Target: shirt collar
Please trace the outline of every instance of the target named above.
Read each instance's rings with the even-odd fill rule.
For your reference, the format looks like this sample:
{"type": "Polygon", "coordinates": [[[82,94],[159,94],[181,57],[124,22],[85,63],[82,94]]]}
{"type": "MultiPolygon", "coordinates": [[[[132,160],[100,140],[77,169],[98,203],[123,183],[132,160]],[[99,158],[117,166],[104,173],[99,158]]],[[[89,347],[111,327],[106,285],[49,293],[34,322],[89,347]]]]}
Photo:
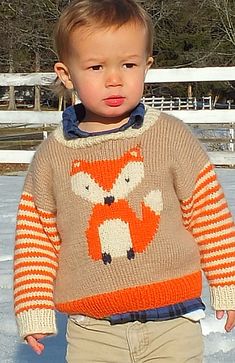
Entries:
{"type": "Polygon", "coordinates": [[[130,127],[137,129],[141,127],[143,123],[145,111],[145,106],[140,102],[132,112],[128,120],[125,124],[120,127],[113,129],[105,131],[99,132],[86,132],[79,129],[79,122],[82,121],[85,116],[85,109],[83,104],[77,104],[73,106],[68,107],[63,113],[62,118],[63,130],[64,136],[67,140],[72,139],[81,138],[100,135],[113,133],[116,132],[123,131],[130,127]]]}

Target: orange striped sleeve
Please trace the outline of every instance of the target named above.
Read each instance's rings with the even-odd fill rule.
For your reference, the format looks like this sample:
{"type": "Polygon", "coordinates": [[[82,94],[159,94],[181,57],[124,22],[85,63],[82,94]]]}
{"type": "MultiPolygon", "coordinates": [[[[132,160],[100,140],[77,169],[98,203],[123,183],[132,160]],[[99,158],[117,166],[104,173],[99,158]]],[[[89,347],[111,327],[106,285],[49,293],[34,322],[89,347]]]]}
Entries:
{"type": "MultiPolygon", "coordinates": [[[[37,330],[36,318],[40,316],[42,323],[45,319],[52,322],[51,327],[48,326],[46,333],[55,332],[53,293],[53,286],[58,266],[58,255],[61,243],[56,224],[56,214],[36,208],[33,197],[30,193],[23,192],[19,205],[17,218],[16,231],[16,237],[14,261],[14,304],[17,321],[21,336],[29,334],[28,330],[31,325],[37,330]]],[[[41,323],[39,323],[38,330],[41,330],[41,323]]],[[[40,331],[32,331],[31,334],[39,332],[40,331]]]]}
{"type": "Polygon", "coordinates": [[[235,226],[222,189],[212,165],[209,162],[201,171],[198,175],[194,189],[191,196],[181,202],[182,218],[186,229],[191,232],[199,246],[201,261],[201,266],[206,276],[210,286],[212,306],[218,310],[231,309],[235,309],[235,226]]]}

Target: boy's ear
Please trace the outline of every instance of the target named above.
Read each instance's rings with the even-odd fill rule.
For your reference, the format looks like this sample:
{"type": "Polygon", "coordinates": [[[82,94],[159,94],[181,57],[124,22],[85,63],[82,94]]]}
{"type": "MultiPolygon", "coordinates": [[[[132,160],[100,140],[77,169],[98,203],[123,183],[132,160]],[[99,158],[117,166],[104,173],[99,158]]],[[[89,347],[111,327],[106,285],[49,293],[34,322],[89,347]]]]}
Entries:
{"type": "Polygon", "coordinates": [[[60,62],[57,62],[54,66],[54,70],[60,80],[64,85],[67,89],[74,89],[73,84],[71,80],[69,71],[67,67],[64,63],[60,62]]]}
{"type": "Polygon", "coordinates": [[[154,61],[153,57],[148,57],[146,63],[146,71],[151,67],[154,61]]]}

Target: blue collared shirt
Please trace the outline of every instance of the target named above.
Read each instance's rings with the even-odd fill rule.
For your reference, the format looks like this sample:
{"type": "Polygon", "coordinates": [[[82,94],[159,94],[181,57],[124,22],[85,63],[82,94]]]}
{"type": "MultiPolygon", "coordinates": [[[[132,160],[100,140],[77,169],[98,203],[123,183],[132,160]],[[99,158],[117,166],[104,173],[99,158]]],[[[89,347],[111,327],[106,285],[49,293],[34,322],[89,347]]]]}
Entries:
{"type": "Polygon", "coordinates": [[[145,111],[145,106],[140,102],[133,111],[132,111],[128,120],[125,124],[120,127],[105,131],[97,132],[89,132],[83,131],[79,129],[79,123],[84,119],[85,115],[85,109],[83,104],[77,104],[73,106],[68,107],[63,113],[62,119],[63,125],[63,129],[64,137],[68,140],[77,138],[81,138],[94,136],[113,133],[123,131],[130,127],[135,128],[140,128],[143,123],[145,111]]]}

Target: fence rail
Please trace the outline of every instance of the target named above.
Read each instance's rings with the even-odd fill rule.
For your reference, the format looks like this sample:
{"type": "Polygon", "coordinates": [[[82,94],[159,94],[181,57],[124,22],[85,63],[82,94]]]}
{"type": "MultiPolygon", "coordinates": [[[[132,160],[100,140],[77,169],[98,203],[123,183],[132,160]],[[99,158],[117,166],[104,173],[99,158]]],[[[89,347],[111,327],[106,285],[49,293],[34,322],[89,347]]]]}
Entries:
{"type": "MultiPolygon", "coordinates": [[[[215,67],[193,68],[159,69],[150,69],[146,76],[145,83],[172,83],[179,82],[222,81],[235,81],[235,66],[230,67],[215,67]]],[[[51,72],[46,72],[42,73],[0,73],[0,86],[24,86],[47,85],[51,84],[56,78],[55,73],[51,72]]]]}
{"type": "MultiPolygon", "coordinates": [[[[209,151],[208,153],[213,163],[217,165],[224,165],[235,166],[234,138],[235,109],[219,110],[214,110],[210,97],[205,97],[199,101],[193,97],[182,99],[178,98],[170,99],[154,97],[147,97],[142,100],[147,104],[164,111],[181,119],[195,129],[202,128],[209,130],[224,129],[223,135],[202,138],[203,142],[221,143],[223,142],[228,145],[227,151],[209,151]]],[[[235,67],[208,67],[206,68],[161,69],[152,69],[147,74],[145,83],[189,82],[210,81],[226,81],[235,80],[235,67]]],[[[46,135],[46,127],[53,127],[61,121],[61,111],[35,111],[31,109],[26,110],[25,109],[12,111],[0,110],[0,134],[4,143],[3,130],[3,126],[13,126],[16,128],[23,126],[28,128],[37,125],[42,125],[42,140],[46,135]]],[[[55,79],[55,73],[32,73],[30,74],[0,74],[0,87],[31,86],[49,86],[55,79]]],[[[34,153],[34,150],[0,150],[0,163],[29,163],[34,153]]],[[[27,138],[22,144],[29,144],[27,138]]],[[[12,143],[13,146],[15,141],[11,139],[12,143]]],[[[201,135],[197,136],[201,139],[201,135]]]]}
{"type": "MultiPolygon", "coordinates": [[[[32,151],[21,150],[19,153],[12,151],[16,149],[22,149],[36,147],[47,135],[48,132],[52,131],[61,120],[62,113],[58,111],[44,111],[40,112],[32,111],[4,111],[6,116],[0,119],[0,151],[0,163],[21,163],[28,162],[32,156],[32,151]],[[9,113],[11,118],[8,117],[8,122],[3,122],[6,118],[9,113]],[[26,157],[27,152],[29,152],[29,158],[26,157]],[[6,127],[3,127],[4,123],[6,127]],[[29,135],[34,136],[33,138],[29,135]]],[[[167,113],[179,118],[189,125],[194,131],[202,142],[209,145],[212,150],[216,147],[218,151],[208,154],[213,158],[213,162],[217,165],[226,165],[235,166],[235,155],[234,151],[235,139],[234,135],[235,125],[235,110],[193,110],[169,111],[168,109],[167,113]],[[222,147],[227,151],[220,151],[222,147]]]]}

